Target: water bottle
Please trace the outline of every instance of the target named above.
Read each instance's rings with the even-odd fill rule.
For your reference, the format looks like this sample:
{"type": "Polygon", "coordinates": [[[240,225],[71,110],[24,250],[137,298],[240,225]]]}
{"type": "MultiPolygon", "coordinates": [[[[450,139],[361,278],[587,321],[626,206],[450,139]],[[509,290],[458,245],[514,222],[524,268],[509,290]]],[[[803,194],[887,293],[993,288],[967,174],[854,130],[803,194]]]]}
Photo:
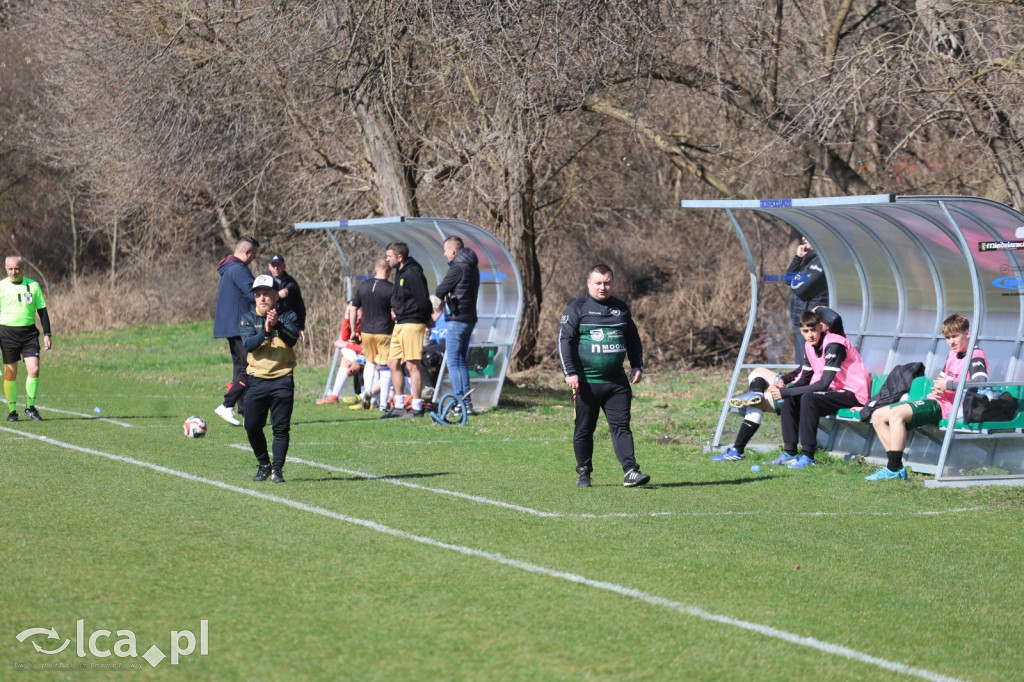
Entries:
{"type": "MultiPolygon", "coordinates": [[[[781,374],[776,372],[775,376],[776,384],[781,378],[781,374]]],[[[784,398],[778,398],[780,399],[774,401],[776,405],[784,402],[784,398]]]]}

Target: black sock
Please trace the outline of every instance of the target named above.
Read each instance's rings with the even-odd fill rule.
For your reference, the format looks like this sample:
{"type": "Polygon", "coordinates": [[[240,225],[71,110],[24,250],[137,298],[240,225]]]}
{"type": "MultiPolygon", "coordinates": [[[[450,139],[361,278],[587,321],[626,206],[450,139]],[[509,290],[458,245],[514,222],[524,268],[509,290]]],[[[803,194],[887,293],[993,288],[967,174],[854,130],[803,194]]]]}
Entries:
{"type": "Polygon", "coordinates": [[[760,393],[764,393],[768,388],[768,382],[762,377],[755,377],[749,384],[750,390],[755,391],[760,393]]]}
{"type": "Polygon", "coordinates": [[[749,442],[759,428],[760,424],[755,422],[744,420],[739,428],[734,444],[735,449],[740,453],[744,453],[745,447],[749,442]]]}
{"type": "Polygon", "coordinates": [[[888,462],[887,467],[891,472],[898,472],[903,466],[902,461],[903,455],[902,451],[887,451],[888,462]]]}

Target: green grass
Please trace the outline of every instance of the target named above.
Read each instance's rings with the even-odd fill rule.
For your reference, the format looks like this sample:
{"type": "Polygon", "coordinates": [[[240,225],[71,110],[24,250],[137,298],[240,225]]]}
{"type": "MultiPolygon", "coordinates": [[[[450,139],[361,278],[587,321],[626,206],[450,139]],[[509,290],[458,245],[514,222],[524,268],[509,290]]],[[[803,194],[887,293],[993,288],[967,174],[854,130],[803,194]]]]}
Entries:
{"type": "MultiPolygon", "coordinates": [[[[653,373],[636,392],[633,423],[639,462],[653,480],[648,488],[624,489],[605,426],[599,428],[593,489],[576,489],[571,446],[571,407],[565,390],[506,387],[502,406],[460,428],[432,426],[425,420],[379,421],[374,414],[315,404],[327,370],[301,366],[286,485],[254,484],[255,463],[242,431],[213,416],[230,366],[224,342],[210,339],[209,324],[148,328],[57,338],[55,350],[44,355],[39,402],[45,422],[5,424],[0,432],[0,621],[2,678],[18,679],[18,665],[136,663],[152,676],[194,679],[699,679],[914,679],[868,661],[867,656],[939,676],[977,680],[1018,680],[1024,638],[1020,594],[1024,492],[1017,488],[927,489],[920,482],[865,484],[860,465],[830,460],[809,471],[750,470],[750,462],[713,464],[701,448],[712,435],[727,377],[723,372],[653,373]],[[75,628],[81,618],[86,639],[94,630],[131,630],[143,655],[151,644],[170,654],[170,633],[209,624],[209,653],[151,666],[140,658],[77,656],[75,628]],[[204,415],[211,427],[205,440],[185,440],[179,425],[190,414],[204,415]],[[32,627],[56,628],[60,638],[18,641],[15,635],[32,627]],[[826,651],[785,640],[778,632],[817,639],[826,651]],[[53,649],[66,639],[74,640],[61,654],[36,654],[31,642],[53,649]],[[130,462],[125,457],[199,478],[190,479],[130,462]],[[741,621],[773,629],[756,632],[736,626],[741,621]]],[[[99,647],[112,649],[119,635],[98,639],[99,647]]]]}

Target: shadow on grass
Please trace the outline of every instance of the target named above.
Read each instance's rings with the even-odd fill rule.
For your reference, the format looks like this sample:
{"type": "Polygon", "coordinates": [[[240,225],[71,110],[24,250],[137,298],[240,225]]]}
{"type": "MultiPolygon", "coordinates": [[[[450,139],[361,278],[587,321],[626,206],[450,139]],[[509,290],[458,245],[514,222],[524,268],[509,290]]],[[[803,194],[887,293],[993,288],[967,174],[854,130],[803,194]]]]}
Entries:
{"type": "Polygon", "coordinates": [[[724,485],[739,485],[771,480],[779,476],[770,474],[768,475],[737,479],[713,481],[702,481],[694,482],[690,481],[650,484],[644,487],[653,488],[697,487],[724,485]]]}
{"type": "Polygon", "coordinates": [[[414,473],[394,475],[384,475],[368,477],[360,476],[341,476],[307,477],[304,478],[294,477],[288,480],[315,482],[357,482],[387,480],[423,479],[439,477],[451,475],[451,472],[435,472],[431,473],[414,473]]]}

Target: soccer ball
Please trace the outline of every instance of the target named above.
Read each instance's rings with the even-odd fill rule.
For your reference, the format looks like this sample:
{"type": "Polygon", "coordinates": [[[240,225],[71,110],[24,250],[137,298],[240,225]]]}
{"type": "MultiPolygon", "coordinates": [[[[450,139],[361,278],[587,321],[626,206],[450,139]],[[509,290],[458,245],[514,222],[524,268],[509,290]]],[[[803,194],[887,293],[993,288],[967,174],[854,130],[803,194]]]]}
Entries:
{"type": "Polygon", "coordinates": [[[205,436],[207,432],[207,425],[204,419],[198,416],[191,416],[184,421],[183,428],[185,436],[189,438],[199,438],[205,436]]]}

